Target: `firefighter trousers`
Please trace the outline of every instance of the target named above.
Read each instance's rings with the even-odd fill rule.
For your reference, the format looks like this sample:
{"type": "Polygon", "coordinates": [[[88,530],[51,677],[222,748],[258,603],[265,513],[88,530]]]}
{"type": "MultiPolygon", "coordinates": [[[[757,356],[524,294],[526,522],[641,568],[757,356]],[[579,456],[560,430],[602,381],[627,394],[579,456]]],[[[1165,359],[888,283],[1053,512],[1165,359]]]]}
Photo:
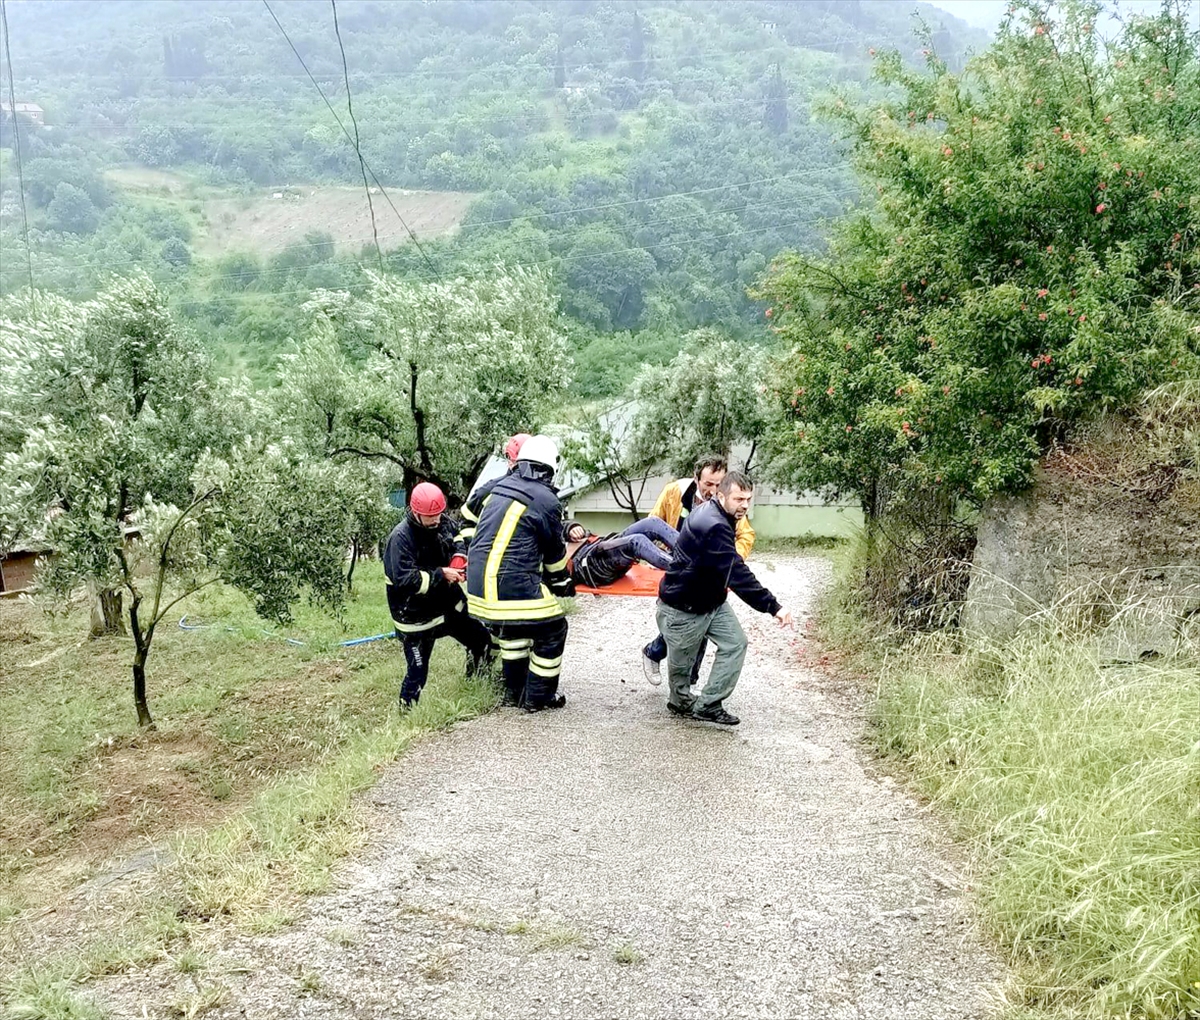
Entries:
{"type": "Polygon", "coordinates": [[[550,703],[557,693],[568,628],[566,617],[556,617],[548,620],[488,622],[487,626],[498,646],[502,665],[502,674],[508,696],[513,702],[530,707],[540,707],[550,703]]]}
{"type": "Polygon", "coordinates": [[[405,705],[416,704],[428,678],[429,663],[436,639],[447,635],[462,644],[467,651],[467,670],[469,674],[485,673],[492,659],[490,638],[484,627],[467,613],[464,608],[447,612],[443,623],[429,630],[414,632],[396,630],[402,643],[407,666],[407,671],[400,690],[400,702],[405,705]]]}

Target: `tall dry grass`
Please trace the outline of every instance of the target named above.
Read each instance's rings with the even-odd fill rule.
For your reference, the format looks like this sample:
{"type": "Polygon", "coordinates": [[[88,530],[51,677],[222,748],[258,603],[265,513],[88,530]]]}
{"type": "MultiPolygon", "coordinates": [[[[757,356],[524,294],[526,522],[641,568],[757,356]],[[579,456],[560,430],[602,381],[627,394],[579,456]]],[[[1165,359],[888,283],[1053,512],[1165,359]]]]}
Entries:
{"type": "Polygon", "coordinates": [[[1013,640],[989,647],[965,647],[957,634],[898,635],[856,613],[850,586],[842,585],[825,602],[825,635],[878,674],[873,733],[881,751],[902,761],[917,787],[932,799],[971,848],[979,878],[981,916],[1013,964],[1013,1015],[1064,1018],[1137,1017],[1158,1020],[1200,1017],[1200,660],[1190,657],[1115,664],[1104,661],[1098,636],[1079,632],[1076,608],[1065,605],[1013,640]]]}

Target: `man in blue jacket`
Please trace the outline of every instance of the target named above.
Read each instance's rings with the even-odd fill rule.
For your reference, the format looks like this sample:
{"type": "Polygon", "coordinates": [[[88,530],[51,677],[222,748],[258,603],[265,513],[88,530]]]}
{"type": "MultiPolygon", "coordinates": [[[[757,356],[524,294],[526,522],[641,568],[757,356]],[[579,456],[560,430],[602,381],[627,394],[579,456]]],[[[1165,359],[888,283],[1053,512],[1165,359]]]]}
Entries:
{"type": "Polygon", "coordinates": [[[775,616],[782,626],[792,626],[792,615],[757,579],[737,552],[735,537],[736,523],[747,515],[753,493],[753,481],[743,472],[729,471],[721,481],[716,496],[686,517],[672,560],[660,584],[656,616],[660,631],[667,643],[669,684],[668,707],[672,714],[732,726],[741,721],[722,706],[725,699],[732,693],[740,676],[748,641],[726,597],[730,589],[754,609],[775,616]],[[707,638],[717,646],[717,652],[707,684],[697,698],[691,694],[690,674],[698,649],[707,638]]]}

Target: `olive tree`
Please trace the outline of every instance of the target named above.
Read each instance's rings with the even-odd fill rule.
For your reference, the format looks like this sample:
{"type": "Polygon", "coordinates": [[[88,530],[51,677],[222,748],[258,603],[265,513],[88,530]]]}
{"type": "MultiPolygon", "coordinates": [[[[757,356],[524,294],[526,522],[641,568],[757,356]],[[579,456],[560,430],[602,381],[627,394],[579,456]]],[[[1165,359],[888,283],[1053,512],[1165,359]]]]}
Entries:
{"type": "Polygon", "coordinates": [[[760,442],[777,413],[765,395],[763,381],[768,373],[768,352],[752,343],[734,343],[711,329],[699,329],[686,336],[684,350],[667,366],[645,368],[633,385],[638,408],[634,424],[633,455],[639,461],[665,461],[677,472],[690,473],[696,460],[709,452],[728,457],[734,444],[747,443],[751,449],[742,467],[750,470],[760,442]]]}
{"type": "Polygon", "coordinates": [[[120,536],[148,494],[171,501],[185,500],[190,467],[210,439],[220,414],[211,413],[213,383],[204,357],[171,317],[162,294],[145,275],[116,281],[91,302],[75,303],[46,295],[28,295],[6,306],[0,320],[0,348],[5,351],[0,439],[11,459],[4,472],[39,509],[42,520],[34,522],[60,547],[64,540],[76,550],[69,557],[94,594],[93,634],[124,632],[119,565],[113,546],[103,536],[120,536]]]}
{"type": "Polygon", "coordinates": [[[555,406],[568,377],[567,345],[558,328],[556,301],[541,274],[526,269],[498,270],[483,278],[420,283],[371,274],[364,298],[334,292],[322,295],[308,306],[313,316],[312,330],[284,365],[279,409],[287,428],[334,460],[361,459],[391,465],[406,489],[422,478],[438,483],[452,500],[460,501],[502,437],[518,431],[528,431],[555,406]]]}
{"type": "Polygon", "coordinates": [[[174,322],[161,295],[145,277],[114,283],[94,301],[79,305],[59,300],[34,300],[12,306],[15,316],[0,320],[0,347],[14,374],[4,380],[6,403],[0,434],[8,447],[0,464],[0,532],[6,544],[25,531],[41,531],[55,552],[38,575],[39,590],[65,599],[85,584],[99,594],[107,629],[131,634],[133,690],[139,724],[152,725],[146,690],[146,668],[156,630],[179,601],[210,584],[225,580],[251,595],[261,614],[281,621],[304,592],[328,608],[340,607],[346,584],[342,565],[356,526],[339,466],[305,457],[301,444],[258,436],[269,417],[246,391],[212,382],[203,359],[174,322]],[[14,364],[12,351],[25,355],[14,364]]]}

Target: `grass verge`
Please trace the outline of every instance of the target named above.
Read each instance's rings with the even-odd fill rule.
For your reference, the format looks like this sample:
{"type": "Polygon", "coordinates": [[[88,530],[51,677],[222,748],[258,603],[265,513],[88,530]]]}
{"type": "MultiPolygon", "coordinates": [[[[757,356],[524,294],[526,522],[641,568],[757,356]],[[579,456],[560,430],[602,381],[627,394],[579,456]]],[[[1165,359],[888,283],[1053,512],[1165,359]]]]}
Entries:
{"type": "Polygon", "coordinates": [[[496,702],[493,687],[466,679],[459,674],[429,687],[416,709],[400,718],[389,718],[379,728],[356,736],[323,766],[308,773],[278,782],[262,791],[248,807],[214,828],[182,834],[175,841],[172,867],[178,879],[187,913],[202,920],[225,916],[252,924],[265,910],[276,909],[292,894],[307,895],[327,889],[332,864],[360,845],[364,833],[361,817],[353,802],[354,795],[374,784],[382,767],[398,758],[416,737],[484,712],[496,702]]]}
{"type": "Polygon", "coordinates": [[[963,647],[943,634],[902,641],[856,613],[848,584],[841,583],[826,598],[821,616],[824,641],[845,651],[853,668],[879,676],[873,733],[881,752],[902,762],[916,786],[940,808],[975,856],[983,918],[1013,964],[1013,1017],[1046,1018],[1138,1017],[1147,1020],[1181,1020],[1200,1014],[1200,662],[1106,664],[1089,638],[1026,636],[992,649],[963,647]]]}
{"type": "Polygon", "coordinates": [[[385,631],[389,624],[378,563],[360,566],[357,597],[339,622],[305,611],[288,632],[268,637],[244,600],[228,590],[207,594],[187,607],[192,620],[212,625],[202,630],[163,632],[147,670],[157,733],[138,732],[129,693],[127,640],[81,641],[81,613],[49,618],[27,604],[0,603],[0,718],[4,719],[5,769],[0,772],[0,999],[12,1017],[97,1017],[103,1014],[79,993],[90,980],[164,959],[192,960],[208,934],[226,924],[259,933],[291,924],[299,897],[326,888],[336,860],[360,845],[366,830],[354,797],[420,736],[486,711],[496,701],[493,685],[465,679],[461,652],[453,642],[438,642],[428,687],[417,709],[399,717],[394,707],[404,659],[393,641],[343,650],[337,641],[385,631]],[[111,862],[144,852],[148,843],[156,850],[128,882],[111,862]],[[90,878],[99,906],[81,909],[63,896],[90,878]],[[304,647],[285,644],[280,635],[303,639],[304,647]],[[40,919],[53,908],[53,929],[40,919]]]}

